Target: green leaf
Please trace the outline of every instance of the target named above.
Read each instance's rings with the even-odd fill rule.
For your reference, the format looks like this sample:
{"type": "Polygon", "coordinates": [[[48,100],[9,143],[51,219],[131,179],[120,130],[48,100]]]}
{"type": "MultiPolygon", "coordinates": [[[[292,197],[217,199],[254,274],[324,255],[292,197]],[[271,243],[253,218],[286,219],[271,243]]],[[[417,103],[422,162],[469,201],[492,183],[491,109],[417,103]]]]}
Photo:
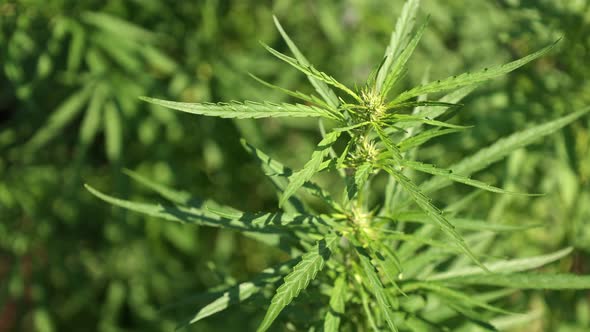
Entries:
{"type": "Polygon", "coordinates": [[[542,273],[538,274],[528,273],[516,273],[514,274],[488,274],[476,275],[446,279],[444,283],[450,283],[462,285],[483,285],[525,289],[550,289],[554,290],[571,289],[590,289],[590,276],[585,275],[583,276],[571,274],[556,274],[542,273]]]}
{"type": "Polygon", "coordinates": [[[264,286],[275,282],[279,280],[281,276],[285,274],[284,268],[290,267],[294,264],[294,260],[290,260],[275,267],[265,269],[253,280],[248,282],[244,282],[229,288],[212,301],[203,307],[185,323],[178,326],[177,329],[193,324],[201,320],[224,310],[230,306],[237,303],[243,302],[249,298],[262,290],[264,286]]]}
{"type": "MultiPolygon", "coordinates": [[[[572,252],[573,248],[569,247],[550,254],[523,258],[499,261],[485,264],[489,271],[496,273],[510,273],[519,272],[527,270],[535,269],[556,261],[568,255],[572,252]]],[[[429,280],[438,280],[482,274],[481,268],[476,267],[467,267],[459,269],[432,275],[427,278],[429,280]]]]}
{"type": "Polygon", "coordinates": [[[336,280],[333,288],[331,294],[328,311],[325,318],[324,323],[324,332],[338,332],[341,320],[344,316],[345,310],[345,306],[347,290],[347,281],[345,275],[340,275],[336,280]]]}
{"type": "Polygon", "coordinates": [[[412,169],[426,173],[443,177],[453,181],[461,183],[481,189],[492,192],[506,194],[514,194],[530,196],[535,196],[535,194],[527,194],[514,192],[505,190],[488,184],[477,180],[472,179],[462,175],[456,174],[450,169],[442,169],[430,164],[423,163],[404,159],[400,162],[401,166],[407,167],[412,169]]]}
{"type": "Polygon", "coordinates": [[[81,14],[82,20],[99,28],[106,32],[117,36],[122,39],[131,41],[142,42],[151,42],[155,40],[155,34],[137,25],[130,23],[127,21],[114,16],[98,12],[85,12],[81,14]]]}
{"type": "MultiPolygon", "coordinates": [[[[406,108],[413,107],[411,108],[420,107],[442,107],[446,109],[449,108],[458,108],[464,105],[458,104],[441,101],[436,101],[422,100],[420,101],[416,101],[397,103],[393,102],[389,103],[385,106],[388,111],[397,109],[406,108]]],[[[419,113],[422,114],[422,112],[419,113]]]]}
{"type": "Polygon", "coordinates": [[[423,282],[408,283],[403,289],[408,292],[413,289],[424,289],[440,295],[441,300],[448,302],[453,302],[454,304],[466,307],[479,307],[494,312],[504,314],[510,314],[512,313],[502,309],[488,304],[485,301],[479,300],[472,296],[464,293],[444,286],[437,283],[423,282]]]}
{"type": "MultiPolygon", "coordinates": [[[[503,232],[520,231],[543,226],[542,224],[504,224],[492,223],[485,220],[481,220],[464,218],[460,218],[448,217],[447,219],[456,227],[462,229],[476,231],[484,231],[503,232]]],[[[406,211],[397,214],[391,219],[406,222],[433,223],[432,219],[428,217],[428,215],[421,211],[406,211]]]]}
{"type": "MultiPolygon", "coordinates": [[[[451,92],[439,99],[439,102],[444,103],[448,103],[454,106],[433,106],[429,107],[421,108],[419,114],[422,118],[433,119],[437,118],[443,114],[448,111],[449,107],[457,107],[459,102],[478,87],[475,85],[461,88],[451,92]]],[[[395,124],[402,128],[415,128],[415,130],[422,124],[419,122],[399,122],[395,124]]],[[[397,105],[393,102],[389,104],[397,105]]]]}
{"type": "Polygon", "coordinates": [[[396,124],[405,122],[416,123],[421,123],[436,126],[449,128],[460,129],[467,129],[471,126],[465,126],[455,125],[444,122],[423,117],[424,116],[418,115],[396,114],[392,114],[384,118],[384,121],[392,122],[396,124]]]}
{"type": "Polygon", "coordinates": [[[424,195],[420,190],[413,182],[400,172],[390,167],[385,167],[385,170],[394,177],[394,178],[405,190],[409,194],[419,207],[425,211],[427,215],[437,222],[439,226],[453,241],[461,250],[479,266],[485,270],[485,268],[468,247],[460,234],[456,231],[454,226],[444,217],[442,211],[437,208],[431,203],[431,199],[424,195]]]}
{"type": "Polygon", "coordinates": [[[113,162],[120,160],[122,153],[123,141],[122,122],[120,110],[112,100],[106,103],[104,113],[105,138],[106,140],[105,145],[107,157],[113,162]]]}
{"type": "MultiPolygon", "coordinates": [[[[333,109],[337,109],[340,103],[337,96],[327,84],[321,80],[318,79],[312,75],[307,75],[310,82],[314,87],[318,93],[333,109]]],[[[304,55],[303,55],[284,30],[275,15],[273,18],[275,25],[291,51],[294,55],[298,62],[305,66],[311,65],[304,55]]]]}
{"type": "Polygon", "coordinates": [[[99,85],[95,90],[91,98],[85,115],[82,122],[79,134],[81,147],[85,148],[92,143],[98,132],[101,124],[101,117],[105,99],[105,92],[103,86],[99,85]]]}
{"type": "Polygon", "coordinates": [[[374,332],[380,332],[381,330],[377,327],[373,313],[370,307],[369,306],[369,299],[368,295],[365,290],[365,287],[361,284],[358,290],[361,297],[362,306],[366,316],[369,324],[374,332]]]}
{"type": "MultiPolygon", "coordinates": [[[[265,175],[267,175],[273,183],[279,192],[283,193],[289,183],[287,178],[293,174],[292,170],[255,147],[251,145],[242,139],[241,142],[246,151],[256,158],[265,175]]],[[[340,209],[338,205],[328,193],[315,183],[311,181],[308,181],[303,184],[302,188],[312,195],[318,197],[330,206],[336,209],[340,209]]],[[[289,199],[289,201],[297,211],[301,212],[305,211],[303,202],[302,202],[293,195],[289,199]]]]}
{"type": "Polygon", "coordinates": [[[474,73],[466,73],[425,84],[399,94],[394,100],[397,102],[401,102],[420,95],[438,92],[452,89],[456,89],[461,87],[479,83],[503,75],[512,71],[544,55],[552,49],[559,41],[559,40],[546,47],[534,53],[512,62],[498,66],[484,69],[474,73]]]}
{"type": "Polygon", "coordinates": [[[335,119],[333,115],[328,111],[315,106],[310,106],[299,104],[260,102],[247,101],[242,103],[238,102],[220,103],[191,103],[177,102],[145,97],[140,97],[140,99],[163,107],[194,114],[227,118],[255,118],[278,117],[323,117],[335,119]]]}
{"type": "Polygon", "coordinates": [[[355,168],[354,177],[348,175],[345,179],[346,185],[345,191],[346,189],[347,199],[350,201],[356,196],[358,192],[364,190],[362,189],[367,182],[373,170],[373,167],[371,163],[363,163],[355,168]]]}
{"type": "Polygon", "coordinates": [[[396,26],[390,37],[390,42],[385,52],[384,61],[378,72],[376,79],[376,92],[380,93],[384,82],[390,71],[391,66],[394,60],[397,59],[399,54],[406,48],[414,26],[417,12],[419,5],[419,0],[410,0],[405,3],[401,14],[396,23],[396,26]]]}
{"type": "Polygon", "coordinates": [[[380,309],[389,327],[393,331],[398,331],[394,321],[392,308],[380,279],[366,252],[362,248],[356,247],[361,266],[376,299],[380,309]]]}
{"type": "MultiPolygon", "coordinates": [[[[318,99],[314,96],[305,94],[298,91],[293,91],[277,86],[266,81],[260,78],[253,74],[249,73],[250,76],[258,82],[270,88],[275,89],[287,95],[300,99],[309,103],[315,104],[321,107],[328,109],[331,107],[323,101],[318,99]]],[[[340,116],[340,113],[332,113],[336,116],[340,116]]]]}
{"type": "Polygon", "coordinates": [[[143,176],[138,173],[128,169],[124,169],[124,173],[130,177],[134,180],[154,191],[163,197],[167,199],[172,202],[183,205],[189,203],[191,199],[191,195],[187,192],[175,190],[161,184],[157,183],[149,178],[143,176]]]}
{"type": "Polygon", "coordinates": [[[323,159],[330,153],[330,147],[334,144],[341,133],[341,131],[332,131],[325,136],[320,142],[314,151],[309,161],[304,165],[303,169],[296,172],[289,177],[289,182],[280,200],[279,205],[281,206],[306,182],[310,180],[314,174],[318,172],[321,167],[323,159]]]}
{"type": "Polygon", "coordinates": [[[310,226],[314,227],[323,225],[324,221],[319,217],[308,215],[277,213],[245,213],[235,209],[228,207],[221,206],[213,202],[200,203],[200,206],[207,205],[206,208],[176,205],[167,205],[143,203],[134,202],[113,197],[100,192],[86,184],[86,189],[99,198],[113,205],[151,216],[182,223],[189,223],[206,226],[226,228],[249,232],[284,234],[287,232],[287,227],[295,228],[302,228],[310,231],[310,226]]]}
{"type": "Polygon", "coordinates": [[[397,146],[385,132],[377,123],[373,123],[373,127],[384,145],[390,154],[394,161],[398,162],[402,160],[403,158],[397,146]]]}
{"type": "Polygon", "coordinates": [[[394,58],[393,62],[382,87],[381,96],[385,97],[389,93],[390,89],[394,86],[401,77],[401,75],[406,66],[407,62],[414,51],[417,45],[420,40],[428,22],[428,19],[418,30],[414,35],[411,40],[401,53],[396,57],[394,58]]]}
{"type": "Polygon", "coordinates": [[[433,138],[445,135],[462,131],[464,129],[445,129],[433,128],[422,132],[418,134],[407,138],[401,141],[398,145],[400,151],[405,152],[412,149],[422,145],[427,142],[433,138]]]}
{"type": "Polygon", "coordinates": [[[328,235],[325,239],[320,241],[311,251],[301,256],[301,260],[284,279],[284,283],[278,288],[274,296],[262,322],[258,327],[257,332],[263,332],[269,329],[271,325],[283,309],[308,286],[311,280],[315,279],[318,272],[322,270],[331,253],[332,248],[339,238],[335,235],[328,235]]]}
{"type": "Polygon", "coordinates": [[[34,152],[45,145],[52,139],[61,133],[63,128],[74,119],[75,116],[79,113],[86,102],[88,101],[95,86],[94,84],[88,84],[83,88],[70,96],[58,106],[56,110],[52,112],[45,125],[35,133],[35,134],[27,143],[26,148],[30,153],[34,152]]]}
{"type": "Polygon", "coordinates": [[[77,22],[70,21],[68,25],[69,25],[71,34],[71,40],[67,54],[67,67],[70,72],[74,72],[78,71],[83,58],[86,36],[84,28],[77,22]]]}
{"type": "MultiPolygon", "coordinates": [[[[530,144],[542,137],[553,133],[584,115],[590,112],[590,106],[581,110],[555,120],[518,132],[497,141],[489,147],[480,150],[474,154],[453,165],[449,168],[455,172],[467,176],[488,166],[491,164],[500,160],[514,151],[530,144]]],[[[420,186],[423,191],[427,193],[443,188],[450,184],[450,180],[442,178],[434,178],[424,183],[420,186]]]]}
{"type": "Polygon", "coordinates": [[[276,57],[309,76],[311,76],[318,80],[322,81],[327,84],[335,87],[345,92],[351,96],[357,101],[362,104],[363,100],[353,91],[343,84],[339,82],[331,76],[323,72],[316,69],[316,68],[309,64],[306,65],[291,57],[285,55],[277,51],[271,47],[263,43],[262,45],[272,54],[276,57]]]}
{"type": "Polygon", "coordinates": [[[371,253],[386,278],[391,284],[394,287],[402,293],[403,293],[399,286],[397,281],[397,277],[402,270],[401,261],[400,263],[399,259],[389,247],[380,243],[379,244],[374,241],[369,241],[369,248],[371,253]]]}

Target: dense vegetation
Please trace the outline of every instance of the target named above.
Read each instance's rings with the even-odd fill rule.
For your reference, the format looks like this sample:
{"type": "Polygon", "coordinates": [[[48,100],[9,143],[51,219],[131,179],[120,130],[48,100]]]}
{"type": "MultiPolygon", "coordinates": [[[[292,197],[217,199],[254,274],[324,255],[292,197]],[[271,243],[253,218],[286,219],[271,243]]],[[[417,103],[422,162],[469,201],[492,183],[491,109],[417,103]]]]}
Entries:
{"type": "MultiPolygon", "coordinates": [[[[213,331],[255,330],[263,319],[272,297],[300,256],[326,235],[330,246],[350,246],[347,254],[333,252],[337,262],[350,262],[349,266],[330,263],[274,322],[272,328],[298,330],[325,328],[360,329],[373,327],[424,330],[446,327],[451,330],[508,329],[519,331],[584,331],[590,329],[590,299],[587,292],[590,252],[590,118],[584,114],[589,103],[590,2],[586,1],[424,1],[418,12],[414,30],[403,42],[417,47],[391,81],[390,100],[415,86],[468,71],[484,70],[532,54],[539,58],[502,77],[454,95],[428,95],[429,102],[405,105],[393,122],[393,132],[382,132],[383,119],[368,119],[374,131],[365,145],[356,125],[366,122],[358,109],[379,109],[384,102],[369,89],[387,81],[380,70],[395,68],[403,54],[383,60],[383,50],[399,17],[413,17],[400,1],[230,1],[214,0],[181,2],[159,0],[147,2],[51,0],[10,0],[0,3],[0,263],[0,331],[94,330],[99,331],[167,331],[198,317],[186,330],[213,331]],[[339,203],[359,205],[356,216],[343,214],[342,220],[367,219],[381,207],[389,211],[371,232],[387,234],[387,248],[397,248],[381,262],[383,248],[373,248],[358,237],[351,237],[352,245],[331,239],[350,229],[305,229],[279,247],[270,245],[276,238],[228,229],[174,223],[156,217],[183,219],[173,210],[148,210],[155,218],[106,205],[83,188],[84,182],[104,193],[135,202],[160,202],[155,208],[173,203],[202,210],[214,220],[245,220],[241,211],[278,213],[279,200],[288,213],[302,206],[313,216],[333,216],[351,210],[339,203]],[[314,114],[328,118],[323,136],[315,118],[223,119],[174,112],[139,100],[139,96],[199,103],[239,100],[297,103],[297,99],[249,78],[249,72],[277,86],[308,95],[326,87],[317,80],[325,77],[294,59],[278,56],[299,68],[303,74],[268,54],[258,41],[286,54],[294,50],[272,23],[273,13],[316,69],[331,74],[352,93],[342,99],[350,117],[341,119],[326,100],[310,99],[299,103],[319,105],[314,114]],[[311,196],[285,182],[290,169],[307,169],[309,157],[326,158],[330,150],[316,149],[317,142],[328,139],[337,122],[348,126],[333,148],[340,154],[346,150],[345,136],[361,148],[330,165],[333,171],[319,173],[312,178],[325,192],[307,184],[311,196]],[[253,279],[257,295],[216,315],[208,304],[253,279]],[[546,277],[489,277],[481,268],[471,269],[481,261],[496,273],[528,270],[546,277]],[[375,166],[391,173],[406,190],[390,191],[387,176],[376,174],[369,190],[365,183],[375,166]],[[466,185],[445,186],[447,178],[494,191],[546,193],[540,196],[489,193],[466,185]],[[452,175],[441,173],[443,168],[455,169],[474,154],[483,164],[452,175]],[[521,133],[512,145],[493,151],[483,149],[514,133],[521,133]],[[427,119],[407,118],[413,106],[439,113],[427,119]],[[404,149],[403,159],[423,161],[441,168],[405,163],[396,158],[396,147],[404,149]],[[412,183],[428,187],[433,201],[421,201],[412,183]],[[397,169],[401,166],[446,176],[433,182],[426,173],[397,169]],[[432,227],[447,221],[457,226],[457,232],[432,227]],[[396,160],[396,165],[362,163],[371,160],[396,160]],[[454,277],[464,278],[447,284],[427,282],[454,277]],[[441,218],[429,218],[436,206],[445,212],[441,218]],[[423,137],[403,144],[409,132],[423,137]],[[393,209],[391,202],[407,204],[408,210],[393,209]],[[365,169],[365,176],[351,176],[351,170],[365,169]],[[355,284],[342,298],[332,295],[355,284]],[[534,53],[561,38],[554,48],[534,53]],[[275,195],[275,187],[289,191],[287,195],[275,195]],[[341,181],[338,168],[343,174],[354,181],[341,181]],[[346,299],[345,315],[337,314],[346,299]],[[411,39],[423,32],[420,44],[411,39]],[[407,122],[420,128],[408,130],[407,122]],[[473,179],[457,177],[474,173],[473,179]]],[[[437,89],[408,94],[408,101],[437,89]]],[[[303,185],[317,168],[295,181],[303,185]]],[[[318,258],[307,255],[298,266],[318,258]]]]}

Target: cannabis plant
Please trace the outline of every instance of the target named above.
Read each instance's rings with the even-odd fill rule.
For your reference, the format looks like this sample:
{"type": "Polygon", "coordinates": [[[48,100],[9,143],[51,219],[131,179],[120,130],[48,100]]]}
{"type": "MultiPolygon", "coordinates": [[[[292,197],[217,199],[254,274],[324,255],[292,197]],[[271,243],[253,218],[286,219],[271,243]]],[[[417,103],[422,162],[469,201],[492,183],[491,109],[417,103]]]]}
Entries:
{"type": "Polygon", "coordinates": [[[294,171],[243,140],[243,146],[256,159],[279,193],[279,212],[244,212],[209,200],[199,201],[182,192],[165,187],[130,171],[131,177],[154,190],[171,202],[167,205],[133,202],[106,195],[89,186],[88,190],[105,201],[127,209],[177,222],[232,229],[289,253],[291,259],[263,271],[255,279],[209,292],[215,298],[181,325],[191,324],[224,310],[233,304],[250,301],[276,288],[257,331],[267,331],[280,319],[290,330],[361,331],[400,330],[423,331],[480,327],[491,331],[535,318],[538,312],[518,314],[508,309],[506,297],[518,289],[590,289],[590,277],[556,273],[529,272],[559,259],[571,253],[571,248],[540,256],[512,259],[499,259],[485,253],[496,233],[522,231],[540,225],[531,223],[517,225],[462,218],[461,213],[474,200],[474,193],[443,207],[434,203],[431,195],[455,182],[498,194],[529,195],[503,189],[475,179],[470,176],[540,138],[557,131],[590,111],[586,108],[549,122],[510,135],[446,168],[416,160],[417,151],[429,141],[470,128],[450,122],[463,105],[459,103],[481,83],[510,72],[548,53],[557,42],[513,62],[426,83],[407,90],[400,89],[408,62],[426,28],[427,19],[415,29],[419,1],[409,0],[405,5],[381,62],[362,86],[349,87],[311,65],[275,18],[275,24],[294,56],[290,57],[264,44],[270,53],[306,75],[318,95],[283,89],[253,75],[262,84],[298,99],[301,103],[242,102],[214,103],[183,103],[144,97],[145,101],[184,112],[226,118],[319,117],[322,138],[302,169],[294,171]],[[316,173],[336,171],[343,181],[343,192],[337,196],[312,181],[316,173]],[[305,203],[304,192],[324,202],[323,213],[316,212],[305,203]],[[421,183],[416,172],[434,176],[421,183]]]}

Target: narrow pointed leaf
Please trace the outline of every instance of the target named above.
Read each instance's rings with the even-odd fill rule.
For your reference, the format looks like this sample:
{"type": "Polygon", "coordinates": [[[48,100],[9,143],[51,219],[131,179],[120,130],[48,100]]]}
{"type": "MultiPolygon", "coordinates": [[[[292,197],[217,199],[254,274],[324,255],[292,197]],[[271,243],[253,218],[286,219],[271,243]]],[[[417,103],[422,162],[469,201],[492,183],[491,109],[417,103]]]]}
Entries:
{"type": "Polygon", "coordinates": [[[33,152],[42,147],[58,135],[65,126],[72,121],[81,110],[90,97],[94,87],[94,84],[90,84],[70,96],[60,104],[47,120],[45,125],[35,133],[35,134],[26,144],[26,149],[31,152],[33,152]]]}
{"type": "Polygon", "coordinates": [[[474,73],[466,73],[441,80],[439,80],[423,85],[417,87],[399,94],[395,99],[396,102],[401,102],[420,95],[455,89],[465,86],[475,84],[506,74],[546,54],[557,44],[559,40],[536,52],[522,58],[506,64],[494,67],[486,68],[474,73]]]}
{"type": "MultiPolygon", "coordinates": [[[[241,142],[244,148],[259,161],[259,164],[264,172],[271,180],[280,193],[284,192],[288,185],[288,177],[294,174],[292,170],[242,139],[241,142]]],[[[338,209],[338,204],[334,200],[329,193],[324,190],[318,185],[311,181],[306,181],[302,187],[304,189],[310,194],[319,198],[333,208],[338,209]]],[[[293,195],[289,199],[289,201],[298,211],[303,212],[303,203],[293,195]]],[[[323,169],[321,165],[319,169],[323,169]]]]}
{"type": "Polygon", "coordinates": [[[268,45],[262,44],[271,54],[307,75],[312,77],[327,84],[335,87],[345,92],[354,98],[357,102],[362,102],[362,99],[353,91],[343,84],[339,82],[331,76],[317,69],[311,65],[305,65],[301,63],[297,60],[291,57],[285,55],[277,51],[268,45]]]}
{"type": "MultiPolygon", "coordinates": [[[[511,314],[511,312],[502,309],[491,305],[470,295],[461,292],[444,286],[436,283],[426,282],[419,282],[408,285],[412,288],[424,289],[439,294],[444,301],[452,301],[466,307],[477,307],[485,309],[494,312],[504,314],[511,314]]],[[[404,290],[408,291],[407,289],[404,290]]]]}
{"type": "MultiPolygon", "coordinates": [[[[558,260],[570,254],[573,249],[569,247],[550,254],[530,257],[506,260],[483,264],[492,272],[497,273],[511,273],[524,271],[538,268],[558,260]]],[[[458,277],[483,274],[479,267],[467,267],[455,270],[432,275],[427,278],[429,280],[440,280],[458,277]]]]}
{"type": "Polygon", "coordinates": [[[382,87],[381,96],[386,97],[392,87],[398,82],[401,77],[404,70],[407,62],[414,51],[417,45],[420,40],[428,22],[427,20],[418,30],[414,35],[409,43],[399,55],[393,59],[393,64],[392,62],[391,68],[384,82],[382,87]]]}
{"type": "Polygon", "coordinates": [[[553,290],[574,289],[590,289],[590,276],[584,275],[564,274],[534,273],[516,273],[512,274],[485,274],[460,277],[445,280],[445,282],[451,283],[455,283],[463,285],[481,285],[505,287],[509,288],[532,289],[549,289],[553,290]]]}
{"type": "Polygon", "coordinates": [[[153,104],[180,111],[194,114],[227,118],[255,118],[278,117],[322,117],[334,119],[334,116],[329,112],[319,107],[299,104],[276,103],[264,102],[256,102],[248,101],[244,102],[214,103],[191,103],[177,102],[145,97],[140,97],[140,99],[153,104]]]}
{"type": "Polygon", "coordinates": [[[120,108],[116,105],[114,101],[106,102],[104,113],[105,141],[106,156],[113,162],[120,160],[122,155],[123,143],[123,134],[122,121],[123,121],[120,108]]]}
{"type": "MultiPolygon", "coordinates": [[[[314,87],[318,93],[324,100],[329,105],[335,110],[340,104],[337,96],[327,84],[321,80],[317,79],[312,75],[307,75],[310,82],[314,87]]],[[[298,62],[306,66],[310,65],[310,64],[306,57],[302,54],[298,48],[290,38],[285,31],[275,16],[273,18],[275,25],[291,51],[294,55],[298,62]]]]}
{"type": "Polygon", "coordinates": [[[412,149],[422,145],[427,142],[433,138],[445,135],[462,131],[464,129],[444,129],[434,128],[422,132],[418,134],[405,139],[398,144],[399,148],[401,152],[405,152],[412,149]]]}
{"type": "Polygon", "coordinates": [[[177,330],[220,312],[237,303],[243,302],[252,296],[261,291],[263,287],[277,281],[286,273],[285,269],[293,266],[295,261],[291,260],[286,262],[282,263],[277,266],[263,270],[258,276],[251,281],[241,283],[229,288],[212,301],[203,307],[184,323],[177,327],[177,330]]]}
{"type": "Polygon", "coordinates": [[[398,162],[402,160],[403,158],[397,146],[385,132],[380,126],[379,124],[375,123],[374,122],[373,126],[376,132],[384,145],[391,155],[394,161],[398,162]]]}
{"type": "Polygon", "coordinates": [[[401,114],[395,114],[387,116],[386,120],[397,124],[403,122],[421,123],[436,126],[449,128],[460,129],[466,129],[471,127],[469,126],[465,126],[455,125],[440,121],[427,118],[421,116],[401,114]]]}
{"type": "Polygon", "coordinates": [[[245,213],[229,207],[222,206],[213,202],[207,202],[205,208],[199,208],[190,206],[174,205],[166,205],[135,202],[121,199],[107,195],[85,184],[87,190],[99,198],[113,205],[151,216],[182,223],[190,223],[200,225],[233,229],[247,232],[270,233],[285,233],[286,227],[303,228],[310,230],[309,226],[313,225],[320,226],[325,223],[319,217],[309,215],[278,213],[245,213]]]}
{"type": "Polygon", "coordinates": [[[418,187],[413,182],[400,172],[390,167],[386,167],[386,171],[393,176],[395,180],[399,183],[412,198],[420,208],[424,210],[431,218],[437,222],[439,226],[453,241],[459,248],[479,266],[485,269],[479,260],[475,256],[463,240],[462,236],[458,233],[453,225],[443,216],[442,211],[437,208],[432,204],[430,199],[422,193],[418,187]]]}
{"type": "Polygon", "coordinates": [[[398,331],[398,330],[394,321],[392,307],[386,295],[385,290],[377,273],[374,266],[372,264],[369,257],[357,247],[357,251],[361,266],[370,286],[372,291],[375,296],[378,305],[386,321],[389,328],[393,331],[398,331]]]}
{"type": "Polygon", "coordinates": [[[325,136],[320,142],[313,153],[310,160],[304,165],[303,169],[299,170],[289,177],[289,182],[280,200],[280,206],[282,206],[303,184],[311,179],[314,174],[318,172],[324,159],[329,153],[330,147],[335,143],[341,132],[337,131],[332,131],[325,136]]]}
{"type": "Polygon", "coordinates": [[[270,83],[264,80],[253,74],[249,73],[250,76],[258,82],[265,86],[279,91],[287,95],[300,99],[309,103],[315,104],[321,107],[328,109],[331,107],[323,101],[312,95],[305,94],[298,91],[292,91],[270,83]]]}
{"type": "Polygon", "coordinates": [[[442,169],[430,164],[424,163],[408,160],[402,160],[401,165],[412,169],[426,173],[443,177],[453,181],[461,183],[481,189],[492,192],[506,194],[516,194],[521,195],[534,196],[534,194],[526,194],[509,191],[499,188],[477,180],[472,179],[462,175],[456,174],[450,169],[442,169]]]}
{"type": "Polygon", "coordinates": [[[101,119],[105,98],[105,93],[103,88],[100,86],[95,89],[89,103],[88,108],[85,115],[81,125],[79,139],[80,137],[80,144],[85,148],[92,143],[98,132],[102,123],[101,119]]]}
{"type": "MultiPolygon", "coordinates": [[[[484,168],[495,162],[500,160],[514,151],[530,144],[543,137],[553,133],[586,114],[590,111],[590,106],[581,110],[552,121],[521,131],[499,140],[488,147],[480,150],[474,154],[453,165],[449,168],[460,174],[467,176],[484,168]]],[[[451,183],[450,180],[442,178],[434,178],[424,183],[420,186],[423,191],[428,193],[445,187],[451,183]]]]}
{"type": "Polygon", "coordinates": [[[376,91],[381,93],[382,86],[387,76],[390,71],[391,65],[401,52],[405,49],[411,35],[415,22],[417,12],[419,5],[419,0],[410,0],[405,3],[401,14],[396,23],[395,29],[392,33],[389,44],[385,52],[383,64],[380,67],[376,79],[376,91]]]}
{"type": "MultiPolygon", "coordinates": [[[[543,226],[542,224],[504,224],[492,223],[485,220],[449,217],[447,219],[457,228],[466,230],[479,231],[508,232],[515,231],[520,231],[543,226]]],[[[433,223],[432,219],[428,217],[428,215],[421,211],[407,211],[395,215],[394,219],[398,221],[408,222],[429,223],[433,223]]]]}
{"type": "Polygon", "coordinates": [[[262,322],[258,327],[257,332],[263,332],[268,330],[281,311],[297,297],[301,291],[307,288],[311,280],[315,279],[318,272],[322,270],[331,253],[332,248],[337,241],[338,237],[334,235],[330,235],[316,245],[312,250],[301,257],[301,260],[284,279],[284,283],[278,288],[274,296],[262,322]]]}
{"type": "Polygon", "coordinates": [[[412,107],[436,107],[453,108],[457,108],[463,106],[460,104],[458,104],[441,101],[432,101],[424,100],[422,101],[415,101],[398,103],[392,102],[386,105],[386,109],[389,110],[405,108],[412,107]]]}
{"type": "Polygon", "coordinates": [[[191,196],[188,192],[180,191],[170,188],[154,181],[147,177],[143,176],[138,173],[128,169],[125,169],[124,173],[139,183],[153,190],[160,195],[165,198],[174,203],[181,204],[186,204],[190,202],[191,196]]]}
{"type": "Polygon", "coordinates": [[[330,299],[329,306],[324,323],[324,332],[338,332],[341,320],[344,316],[345,310],[345,306],[347,290],[347,282],[344,274],[336,279],[331,295],[330,299]]]}
{"type": "Polygon", "coordinates": [[[390,248],[373,243],[369,243],[369,248],[374,259],[387,280],[389,281],[391,285],[397,289],[401,293],[403,293],[397,282],[397,276],[402,270],[401,263],[392,251],[386,249],[390,248]],[[380,246],[384,250],[378,250],[380,246]]]}
{"type": "MultiPolygon", "coordinates": [[[[438,100],[440,102],[445,103],[449,103],[454,105],[458,103],[477,88],[477,85],[473,85],[458,89],[447,94],[438,100]]],[[[449,107],[445,106],[433,106],[429,107],[421,108],[419,115],[423,118],[431,119],[435,119],[439,117],[443,114],[448,111],[449,107]]],[[[403,122],[395,124],[402,128],[415,128],[414,131],[416,131],[421,124],[420,122],[403,122]]],[[[393,101],[392,104],[396,104],[393,101]]]]}
{"type": "Polygon", "coordinates": [[[361,302],[368,322],[374,332],[381,332],[381,331],[377,326],[373,313],[370,307],[369,306],[369,298],[364,288],[365,287],[361,285],[359,291],[359,292],[361,296],[361,302]]]}
{"type": "Polygon", "coordinates": [[[365,163],[356,168],[354,176],[354,182],[352,186],[347,186],[348,199],[351,200],[356,194],[359,190],[363,190],[364,185],[368,180],[373,170],[373,167],[371,163],[365,163]]]}

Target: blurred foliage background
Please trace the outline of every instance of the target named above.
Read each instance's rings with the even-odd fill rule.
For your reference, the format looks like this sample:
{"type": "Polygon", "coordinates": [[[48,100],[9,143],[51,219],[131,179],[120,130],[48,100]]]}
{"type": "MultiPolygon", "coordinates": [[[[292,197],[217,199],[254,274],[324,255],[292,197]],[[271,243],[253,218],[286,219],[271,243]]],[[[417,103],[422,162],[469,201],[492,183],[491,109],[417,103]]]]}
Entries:
{"type": "MultiPolygon", "coordinates": [[[[173,113],[138,101],[140,95],[192,102],[240,100],[284,100],[282,96],[247,77],[249,71],[286,88],[311,91],[304,77],[266,54],[259,40],[285,52],[286,48],[272,23],[272,14],[277,15],[295,41],[317,67],[348,83],[362,83],[380,60],[403,1],[367,0],[300,1],[210,0],[181,1],[163,0],[0,0],[0,331],[170,331],[205,299],[195,296],[199,291],[245,279],[285,256],[232,232],[178,225],[127,213],[98,201],[82,188],[84,181],[120,196],[142,199],[152,198],[146,189],[132,184],[124,174],[125,167],[200,197],[207,197],[249,211],[278,208],[272,187],[238,143],[241,136],[291,167],[300,168],[319,138],[315,120],[227,120],[173,113]]],[[[412,61],[406,84],[418,84],[427,69],[432,79],[519,58],[563,36],[558,51],[502,79],[481,87],[465,101],[461,122],[476,125],[468,134],[439,140],[422,151],[421,158],[444,166],[518,129],[572,112],[590,103],[590,1],[519,0],[423,1],[422,13],[431,15],[430,25],[412,61]]],[[[518,152],[481,174],[482,179],[513,189],[548,193],[534,198],[481,194],[468,213],[505,223],[540,222],[547,226],[502,238],[490,253],[510,257],[543,253],[570,245],[575,253],[563,262],[562,268],[580,274],[590,274],[590,124],[588,116],[529,149],[518,152]]],[[[590,294],[586,292],[523,292],[511,299],[518,307],[544,310],[536,321],[523,326],[522,331],[590,331],[590,294]]],[[[187,329],[191,331],[241,331],[254,329],[267,304],[263,301],[231,309],[187,329]]],[[[469,192],[457,185],[437,198],[448,203],[469,192]]],[[[328,176],[318,180],[330,188],[339,186],[328,176]]]]}

